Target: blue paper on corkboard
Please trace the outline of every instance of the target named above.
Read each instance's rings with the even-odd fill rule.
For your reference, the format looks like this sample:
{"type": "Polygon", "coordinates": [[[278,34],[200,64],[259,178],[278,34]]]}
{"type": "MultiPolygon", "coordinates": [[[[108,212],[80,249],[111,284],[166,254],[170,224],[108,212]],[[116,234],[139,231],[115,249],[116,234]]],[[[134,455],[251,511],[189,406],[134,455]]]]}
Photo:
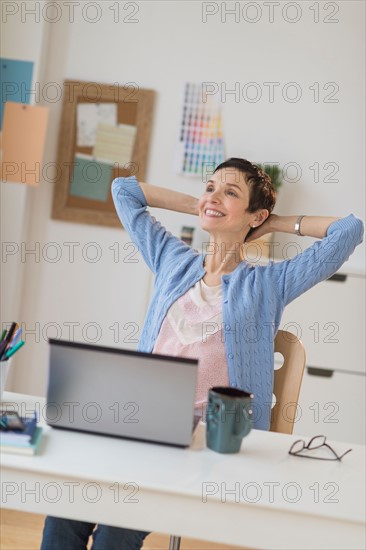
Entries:
{"type": "Polygon", "coordinates": [[[107,201],[110,189],[112,173],[112,165],[107,163],[98,162],[92,159],[92,157],[88,158],[77,155],[75,157],[72,182],[70,191],[70,195],[77,196],[93,200],[106,202],[107,201]]]}
{"type": "Polygon", "coordinates": [[[36,92],[31,90],[32,84],[33,66],[33,62],[9,59],[5,58],[0,58],[1,78],[1,91],[0,114],[0,129],[2,128],[4,107],[4,103],[7,101],[26,104],[30,104],[32,95],[36,92]]]}

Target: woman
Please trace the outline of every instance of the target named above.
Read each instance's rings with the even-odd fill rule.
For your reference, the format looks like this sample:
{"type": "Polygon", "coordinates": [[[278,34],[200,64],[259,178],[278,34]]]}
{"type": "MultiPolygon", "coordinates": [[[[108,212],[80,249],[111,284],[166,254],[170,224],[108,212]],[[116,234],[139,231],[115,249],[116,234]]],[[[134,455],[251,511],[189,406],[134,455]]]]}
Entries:
{"type": "MultiPolygon", "coordinates": [[[[244,159],[232,158],[217,167],[199,200],[186,194],[138,182],[135,177],[115,179],[112,186],[113,199],[121,221],[155,275],[155,286],[138,347],[142,351],[199,358],[199,365],[196,407],[203,413],[209,387],[216,385],[231,385],[254,394],[253,417],[254,428],[269,430],[274,368],[273,343],[284,307],[294,299],[338,270],[362,240],[363,222],[351,215],[345,218],[302,216],[279,216],[272,213],[275,202],[275,193],[269,177],[255,165],[244,159]],[[242,244],[275,231],[314,237],[319,240],[293,259],[261,266],[248,264],[243,255],[242,244]],[[147,212],[147,205],[199,216],[201,227],[210,234],[205,253],[199,253],[171,234],[147,212]]],[[[42,549],[84,548],[95,524],[47,518],[42,549]]],[[[136,550],[142,546],[146,532],[99,526],[94,533],[93,550],[136,550]]]]}

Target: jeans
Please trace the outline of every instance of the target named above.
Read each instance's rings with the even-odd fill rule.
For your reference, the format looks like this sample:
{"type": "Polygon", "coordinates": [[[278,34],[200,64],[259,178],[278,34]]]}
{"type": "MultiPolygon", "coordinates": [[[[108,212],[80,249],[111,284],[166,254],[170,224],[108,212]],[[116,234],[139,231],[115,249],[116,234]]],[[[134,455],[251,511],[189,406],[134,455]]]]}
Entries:
{"type": "Polygon", "coordinates": [[[144,538],[150,533],[147,532],[113,527],[99,524],[94,532],[95,523],[91,523],[47,516],[43,532],[43,538],[41,546],[41,550],[86,550],[89,537],[93,532],[93,541],[92,550],[138,550],[142,547],[144,538]]]}

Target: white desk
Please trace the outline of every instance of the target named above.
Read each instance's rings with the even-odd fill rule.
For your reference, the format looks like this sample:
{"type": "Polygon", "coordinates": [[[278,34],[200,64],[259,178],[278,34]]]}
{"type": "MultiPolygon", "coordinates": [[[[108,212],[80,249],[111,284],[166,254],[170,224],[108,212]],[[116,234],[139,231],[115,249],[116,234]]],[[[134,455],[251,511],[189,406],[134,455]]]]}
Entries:
{"type": "MultiPolygon", "coordinates": [[[[45,426],[45,436],[39,455],[31,457],[7,454],[1,454],[2,507],[7,508],[183,536],[261,549],[365,549],[365,447],[351,444],[353,451],[343,459],[343,463],[312,460],[287,455],[290,444],[299,437],[254,430],[244,439],[241,452],[233,455],[218,454],[205,447],[205,427],[202,423],[190,448],[183,449],[53,429],[45,426]]],[[[16,403],[13,408],[22,413],[36,403],[42,414],[44,399],[5,392],[4,403],[16,403]]],[[[332,443],[339,453],[349,448],[346,443],[332,443]]]]}

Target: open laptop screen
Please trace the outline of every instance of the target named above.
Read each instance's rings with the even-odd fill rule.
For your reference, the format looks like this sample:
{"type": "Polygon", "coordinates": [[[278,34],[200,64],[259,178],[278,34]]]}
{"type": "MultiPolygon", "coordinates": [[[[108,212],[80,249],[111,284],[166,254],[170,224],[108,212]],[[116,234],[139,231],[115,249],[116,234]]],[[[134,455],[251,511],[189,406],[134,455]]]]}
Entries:
{"type": "Polygon", "coordinates": [[[50,339],[50,350],[49,373],[47,396],[47,421],[51,426],[100,434],[131,438],[183,446],[191,443],[198,364],[198,360],[95,345],[50,339]]]}

